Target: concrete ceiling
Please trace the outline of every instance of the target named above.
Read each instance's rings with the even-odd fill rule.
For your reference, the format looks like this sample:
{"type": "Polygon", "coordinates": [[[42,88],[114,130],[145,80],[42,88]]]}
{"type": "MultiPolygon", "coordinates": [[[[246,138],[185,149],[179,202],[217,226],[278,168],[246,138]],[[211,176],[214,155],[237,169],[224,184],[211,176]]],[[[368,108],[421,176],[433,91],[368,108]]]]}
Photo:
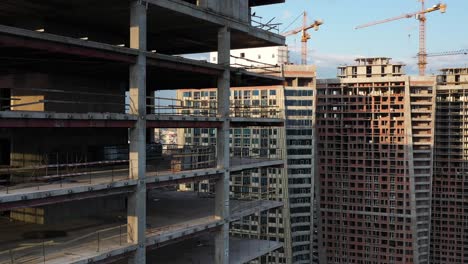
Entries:
{"type": "MultiPolygon", "coordinates": [[[[0,65],[0,70],[3,74],[14,73],[40,72],[51,74],[60,74],[73,76],[77,73],[83,76],[100,79],[110,79],[124,83],[128,83],[129,64],[135,59],[130,55],[116,55],[106,52],[81,48],[80,52],[74,52],[72,47],[60,49],[55,45],[47,50],[47,43],[39,45],[34,42],[34,46],[26,47],[2,46],[2,38],[0,34],[0,57],[3,61],[0,65]]],[[[202,67],[185,59],[181,62],[176,62],[162,58],[148,58],[147,77],[147,87],[152,90],[163,90],[216,87],[220,70],[211,66],[202,67]]],[[[231,73],[231,86],[277,85],[282,83],[282,78],[267,77],[234,69],[231,73]]]]}
{"type": "MultiPolygon", "coordinates": [[[[128,48],[129,30],[129,9],[128,0],[102,0],[98,1],[92,0],[43,0],[39,1],[27,0],[1,0],[0,5],[0,24],[34,30],[43,29],[48,33],[78,38],[87,37],[91,40],[115,45],[124,43],[128,48]]],[[[208,52],[217,50],[217,32],[224,22],[237,26],[232,28],[232,49],[278,45],[285,41],[283,37],[262,31],[253,29],[241,23],[235,23],[222,17],[210,14],[199,8],[194,7],[191,13],[182,10],[151,4],[148,9],[148,50],[155,50],[160,53],[167,54],[182,54],[208,52]]],[[[251,0],[251,6],[268,4],[272,2],[284,2],[279,0],[251,0]]]]}

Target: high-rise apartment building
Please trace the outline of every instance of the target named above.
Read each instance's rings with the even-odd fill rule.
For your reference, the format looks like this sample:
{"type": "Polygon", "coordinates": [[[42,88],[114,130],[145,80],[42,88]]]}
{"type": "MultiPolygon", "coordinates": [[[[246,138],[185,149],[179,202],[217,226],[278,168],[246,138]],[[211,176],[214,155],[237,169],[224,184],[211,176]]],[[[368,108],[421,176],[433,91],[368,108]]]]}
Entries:
{"type": "MultiPolygon", "coordinates": [[[[242,164],[248,162],[247,157],[256,157],[267,160],[271,158],[284,159],[284,130],[280,127],[254,126],[234,127],[230,129],[230,154],[232,159],[236,159],[242,164]]],[[[284,184],[287,180],[284,173],[284,167],[274,166],[270,167],[262,167],[230,173],[230,194],[233,199],[241,199],[256,200],[265,199],[279,201],[283,201],[286,187],[284,184]]],[[[279,103],[284,99],[280,86],[263,86],[261,87],[241,87],[231,88],[230,104],[231,118],[236,119],[251,118],[251,117],[267,119],[283,116],[280,112],[279,103]]],[[[268,239],[275,239],[285,242],[284,230],[287,223],[283,222],[283,214],[288,213],[284,209],[282,213],[258,214],[254,216],[244,218],[241,222],[233,224],[231,233],[242,237],[264,237],[268,239]]],[[[189,108],[181,110],[186,115],[199,114],[209,116],[216,104],[217,93],[215,88],[214,89],[186,90],[177,92],[177,97],[184,106],[189,108]]],[[[178,130],[178,142],[183,144],[207,146],[216,144],[216,130],[208,128],[188,128],[178,130]]],[[[181,185],[179,189],[208,193],[213,192],[215,184],[211,181],[204,181],[194,184],[190,183],[181,185]]],[[[286,256],[282,253],[268,255],[269,262],[276,263],[284,263],[286,256]]]]}
{"type": "Polygon", "coordinates": [[[316,72],[314,66],[300,65],[284,65],[284,74],[286,81],[284,88],[284,108],[286,120],[285,131],[287,158],[288,201],[291,230],[291,245],[292,263],[317,263],[316,225],[315,216],[315,143],[315,120],[316,72]]]}
{"type": "Polygon", "coordinates": [[[450,68],[442,70],[442,74],[438,78],[438,83],[436,95],[435,139],[434,154],[434,170],[432,184],[432,213],[431,236],[431,263],[466,263],[468,259],[468,229],[467,225],[468,207],[467,199],[468,175],[468,76],[468,68],[450,68]]]}
{"type": "Polygon", "coordinates": [[[388,58],[367,58],[356,60],[356,65],[339,67],[338,78],[317,80],[317,113],[316,117],[317,137],[317,174],[319,214],[319,249],[321,263],[429,263],[431,219],[432,154],[434,138],[436,85],[436,77],[411,77],[404,74],[402,64],[392,64],[388,58]]]}
{"type": "MultiPolygon", "coordinates": [[[[230,135],[231,154],[233,159],[251,155],[258,155],[259,157],[276,156],[284,158],[287,162],[287,168],[260,168],[231,174],[231,196],[237,198],[264,199],[285,201],[285,208],[281,214],[259,215],[244,220],[243,224],[235,225],[231,232],[238,235],[250,237],[258,236],[258,232],[262,227],[261,222],[267,223],[267,233],[270,239],[278,238],[285,243],[285,252],[260,260],[263,263],[311,263],[316,256],[312,243],[314,234],[313,228],[314,162],[314,145],[313,134],[315,86],[315,66],[283,65],[283,73],[286,85],[275,86],[237,87],[231,89],[231,118],[257,117],[266,119],[278,117],[284,117],[286,121],[283,127],[264,127],[255,125],[243,128],[231,128],[230,135]]],[[[191,107],[182,111],[186,114],[203,113],[208,116],[215,104],[216,89],[191,89],[177,92],[177,98],[182,105],[191,107]]],[[[215,143],[216,133],[208,128],[179,129],[178,140],[187,144],[210,145],[215,143]]],[[[182,189],[208,192],[213,189],[209,182],[205,181],[195,185],[189,184],[181,186],[182,189]]],[[[247,56],[249,52],[258,53],[258,49],[241,51],[247,56]]]]}

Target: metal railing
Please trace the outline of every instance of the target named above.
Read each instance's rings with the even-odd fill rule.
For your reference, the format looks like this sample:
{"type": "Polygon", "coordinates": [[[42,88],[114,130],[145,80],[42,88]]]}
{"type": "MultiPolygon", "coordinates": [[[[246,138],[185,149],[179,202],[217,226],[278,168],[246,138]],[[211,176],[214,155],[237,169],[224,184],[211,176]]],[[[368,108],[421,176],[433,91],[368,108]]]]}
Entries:
{"type": "Polygon", "coordinates": [[[125,224],[121,224],[119,225],[95,231],[88,234],[73,238],[67,241],[62,242],[51,240],[35,243],[25,246],[18,247],[7,250],[0,251],[0,264],[11,264],[34,263],[45,263],[50,260],[56,259],[61,257],[65,258],[74,252],[83,252],[83,251],[95,253],[103,252],[121,247],[130,245],[127,241],[127,232],[129,225],[125,224]]]}
{"type": "Polygon", "coordinates": [[[4,182],[0,184],[0,194],[13,194],[17,192],[46,190],[51,189],[60,189],[80,185],[86,185],[104,183],[109,183],[121,181],[129,179],[129,169],[128,160],[107,160],[100,161],[58,164],[51,164],[22,167],[12,167],[0,169],[0,174],[7,178],[4,182]]]}
{"type": "Polygon", "coordinates": [[[151,159],[147,161],[147,172],[151,175],[159,176],[170,173],[175,173],[183,171],[188,171],[201,169],[214,168],[217,166],[216,151],[216,146],[185,145],[163,145],[161,158],[151,159]]]}
{"type": "Polygon", "coordinates": [[[211,99],[207,100],[203,99],[192,100],[186,99],[183,100],[171,98],[155,97],[146,97],[154,103],[147,105],[148,109],[147,113],[157,115],[174,115],[204,117],[218,117],[217,110],[217,103],[216,99],[211,99]]]}
{"type": "MultiPolygon", "coordinates": [[[[0,194],[10,194],[35,191],[67,188],[82,185],[114,183],[131,179],[130,178],[133,168],[137,168],[138,165],[136,160],[128,160],[129,152],[128,145],[122,145],[118,146],[110,146],[104,147],[104,153],[100,156],[105,160],[93,161],[87,161],[87,159],[73,162],[63,162],[60,155],[51,155],[55,159],[47,159],[36,165],[21,167],[10,167],[0,168],[0,194]],[[49,163],[54,161],[54,165],[49,163]]],[[[216,154],[216,147],[212,146],[157,144],[148,144],[146,148],[147,163],[146,170],[148,177],[161,176],[173,174],[178,172],[214,168],[217,166],[216,154]]]]}
{"type": "Polygon", "coordinates": [[[234,147],[230,149],[231,162],[231,166],[244,165],[261,162],[263,161],[282,160],[284,159],[283,150],[279,148],[250,148],[234,147]]]}
{"type": "Polygon", "coordinates": [[[271,64],[242,57],[231,55],[230,54],[231,60],[230,66],[248,71],[255,73],[269,75],[282,76],[282,67],[279,65],[275,64],[271,64]]]}
{"type": "MultiPolygon", "coordinates": [[[[149,99],[154,100],[154,104],[148,105],[149,107],[148,114],[163,115],[177,115],[184,116],[207,117],[218,117],[218,107],[216,99],[209,99],[204,97],[200,97],[196,99],[184,99],[182,100],[178,99],[155,97],[148,97],[149,99]]],[[[280,110],[279,106],[270,105],[249,105],[234,103],[232,103],[230,107],[230,116],[233,117],[262,118],[283,118],[284,116],[283,111],[280,110]]],[[[260,99],[251,101],[258,101],[258,104],[267,99],[260,99]]]]}
{"type": "Polygon", "coordinates": [[[281,23],[273,23],[275,19],[275,17],[272,18],[266,22],[264,22],[262,21],[263,17],[259,16],[254,13],[250,15],[251,25],[254,27],[261,29],[266,30],[273,33],[279,34],[279,26],[283,24],[281,23]]]}

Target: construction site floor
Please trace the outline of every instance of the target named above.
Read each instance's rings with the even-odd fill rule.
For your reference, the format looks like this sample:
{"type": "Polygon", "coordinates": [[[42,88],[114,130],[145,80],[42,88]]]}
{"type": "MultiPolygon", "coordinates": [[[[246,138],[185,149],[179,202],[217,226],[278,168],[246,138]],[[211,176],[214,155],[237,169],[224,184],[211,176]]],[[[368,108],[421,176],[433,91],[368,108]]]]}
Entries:
{"type": "MultiPolygon", "coordinates": [[[[5,217],[0,220],[2,235],[0,239],[0,264],[20,263],[35,263],[39,262],[58,263],[74,262],[107,252],[111,250],[124,249],[132,245],[126,243],[127,230],[125,212],[119,212],[103,217],[66,220],[59,224],[49,225],[26,224],[18,222],[10,222],[5,217]],[[56,238],[30,239],[25,239],[24,234],[31,232],[46,231],[44,230],[62,231],[64,235],[56,238]]],[[[221,221],[214,217],[214,199],[210,197],[201,197],[196,193],[155,190],[148,195],[147,212],[147,238],[165,238],[175,236],[182,230],[187,233],[194,228],[199,231],[211,224],[215,224],[221,221]]],[[[281,203],[270,201],[245,201],[231,200],[231,214],[234,220],[257,211],[279,207],[281,203]]]]}

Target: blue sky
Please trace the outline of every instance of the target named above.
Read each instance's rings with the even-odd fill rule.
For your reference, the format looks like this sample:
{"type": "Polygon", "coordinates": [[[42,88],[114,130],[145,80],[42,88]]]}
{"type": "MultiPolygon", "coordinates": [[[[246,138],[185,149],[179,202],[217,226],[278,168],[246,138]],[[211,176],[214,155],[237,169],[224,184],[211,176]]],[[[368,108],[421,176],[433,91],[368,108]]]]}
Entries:
{"type": "MultiPolygon", "coordinates": [[[[308,12],[309,21],[316,19],[324,19],[324,24],[319,31],[310,31],[312,38],[309,42],[309,63],[317,65],[319,78],[335,77],[338,64],[352,64],[354,57],[365,57],[381,56],[392,57],[396,61],[407,63],[407,74],[417,74],[417,59],[413,58],[418,52],[419,34],[418,20],[412,18],[399,20],[354,31],[355,26],[369,22],[398,16],[402,14],[414,12],[420,10],[420,2],[416,0],[286,0],[287,3],[255,8],[255,12],[266,22],[275,16],[275,22],[284,23],[280,28],[280,32],[304,11],[308,12]]],[[[466,13],[468,9],[468,0],[446,0],[445,2],[448,6],[446,14],[442,14],[438,11],[428,14],[427,27],[427,52],[435,52],[468,49],[468,17],[466,13]]],[[[436,57],[429,59],[428,74],[437,74],[440,68],[445,67],[466,66],[468,62],[468,54],[458,56],[436,57]]],[[[286,38],[291,50],[300,50],[300,35],[286,38]]],[[[435,0],[426,0],[426,8],[440,2],[435,0]]],[[[291,56],[294,62],[299,62],[299,54],[293,51],[291,56]]],[[[301,25],[303,19],[299,19],[288,30],[301,25]]]]}

